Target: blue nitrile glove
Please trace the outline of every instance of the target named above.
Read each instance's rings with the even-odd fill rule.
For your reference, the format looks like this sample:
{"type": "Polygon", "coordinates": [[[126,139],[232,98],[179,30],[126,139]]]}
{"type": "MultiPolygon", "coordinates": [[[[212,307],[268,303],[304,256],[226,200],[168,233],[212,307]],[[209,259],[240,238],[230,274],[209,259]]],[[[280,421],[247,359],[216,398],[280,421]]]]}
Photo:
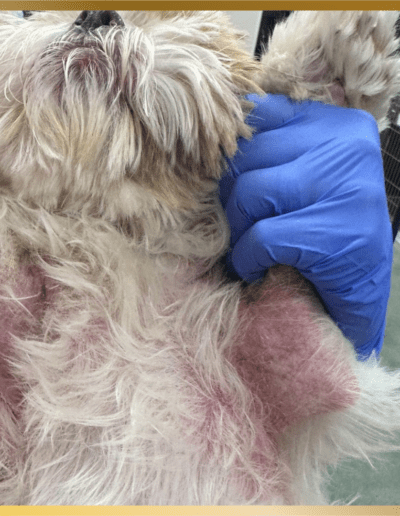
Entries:
{"type": "Polygon", "coordinates": [[[249,95],[255,106],[248,118],[248,123],[256,129],[251,141],[240,139],[238,152],[232,160],[228,160],[229,172],[220,182],[220,195],[231,229],[231,249],[227,256],[227,267],[249,283],[261,278],[269,267],[278,263],[294,266],[314,284],[331,316],[355,347],[360,360],[374,352],[378,355],[382,347],[390,285],[393,246],[391,227],[388,213],[378,130],[375,122],[371,115],[363,111],[327,105],[311,101],[297,103],[280,94],[261,97],[249,95]]]}

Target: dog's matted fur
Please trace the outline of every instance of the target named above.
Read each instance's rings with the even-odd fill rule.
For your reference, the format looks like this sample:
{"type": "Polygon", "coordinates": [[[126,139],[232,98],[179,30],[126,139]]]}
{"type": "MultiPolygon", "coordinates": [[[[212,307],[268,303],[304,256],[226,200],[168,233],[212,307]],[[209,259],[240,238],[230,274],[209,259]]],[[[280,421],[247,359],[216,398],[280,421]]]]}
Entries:
{"type": "Polygon", "coordinates": [[[298,100],[309,98],[367,109],[383,127],[390,99],[400,88],[394,31],[396,12],[297,12],[277,29],[260,63],[242,49],[242,36],[221,12],[135,12],[36,12],[26,21],[4,12],[0,14],[0,240],[1,320],[0,501],[4,504],[273,504],[325,504],[324,480],[327,467],[346,457],[369,458],[396,445],[391,440],[400,426],[400,374],[383,370],[375,359],[357,362],[353,348],[321,308],[308,284],[293,270],[283,267],[270,270],[262,285],[247,287],[227,281],[218,262],[228,246],[229,232],[218,199],[218,180],[224,172],[223,154],[234,155],[238,136],[252,136],[244,117],[252,106],[242,98],[247,92],[281,92],[298,100]]]}

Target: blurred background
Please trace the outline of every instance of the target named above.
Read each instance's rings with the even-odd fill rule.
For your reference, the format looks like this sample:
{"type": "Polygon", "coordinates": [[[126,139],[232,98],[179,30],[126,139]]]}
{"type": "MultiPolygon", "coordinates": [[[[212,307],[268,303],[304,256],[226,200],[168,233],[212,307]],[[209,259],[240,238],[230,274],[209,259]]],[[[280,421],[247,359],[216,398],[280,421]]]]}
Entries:
{"type": "MultiPolygon", "coordinates": [[[[383,365],[390,369],[400,369],[400,235],[398,231],[400,222],[400,96],[393,101],[389,114],[390,126],[381,133],[381,141],[388,206],[392,222],[394,245],[394,255],[392,285],[388,311],[385,340],[381,357],[383,365]]],[[[383,455],[380,460],[372,464],[361,461],[349,461],[342,464],[332,473],[328,489],[330,497],[332,503],[345,504],[350,502],[354,505],[400,505],[400,452],[394,452],[383,455]]],[[[247,46],[249,51],[259,56],[263,47],[268,45],[268,40],[276,23],[282,21],[290,15],[291,11],[227,11],[234,25],[248,33],[247,46]]]]}

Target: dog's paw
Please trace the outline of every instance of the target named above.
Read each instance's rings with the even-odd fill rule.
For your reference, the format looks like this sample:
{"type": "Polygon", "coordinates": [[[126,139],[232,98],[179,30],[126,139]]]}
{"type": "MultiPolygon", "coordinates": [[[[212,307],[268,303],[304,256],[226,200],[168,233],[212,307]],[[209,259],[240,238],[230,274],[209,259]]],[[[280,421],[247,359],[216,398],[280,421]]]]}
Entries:
{"type": "Polygon", "coordinates": [[[262,58],[263,71],[260,78],[260,85],[267,92],[285,94],[297,100],[312,99],[365,110],[371,113],[378,123],[380,130],[385,127],[390,101],[400,90],[400,57],[396,52],[398,44],[394,30],[399,13],[392,11],[314,11],[310,12],[300,11],[294,13],[283,23],[276,27],[267,50],[262,58]]]}

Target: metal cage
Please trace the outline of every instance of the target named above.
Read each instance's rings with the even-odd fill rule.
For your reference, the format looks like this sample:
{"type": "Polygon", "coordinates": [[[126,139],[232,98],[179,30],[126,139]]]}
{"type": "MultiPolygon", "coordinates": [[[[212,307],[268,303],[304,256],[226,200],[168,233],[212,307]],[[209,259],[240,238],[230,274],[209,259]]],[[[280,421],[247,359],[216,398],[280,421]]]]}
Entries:
{"type": "Polygon", "coordinates": [[[386,192],[387,196],[389,212],[392,224],[393,234],[393,239],[395,239],[399,229],[400,221],[400,124],[400,97],[396,97],[392,103],[389,113],[390,126],[381,133],[381,145],[385,179],[386,192]]]}

